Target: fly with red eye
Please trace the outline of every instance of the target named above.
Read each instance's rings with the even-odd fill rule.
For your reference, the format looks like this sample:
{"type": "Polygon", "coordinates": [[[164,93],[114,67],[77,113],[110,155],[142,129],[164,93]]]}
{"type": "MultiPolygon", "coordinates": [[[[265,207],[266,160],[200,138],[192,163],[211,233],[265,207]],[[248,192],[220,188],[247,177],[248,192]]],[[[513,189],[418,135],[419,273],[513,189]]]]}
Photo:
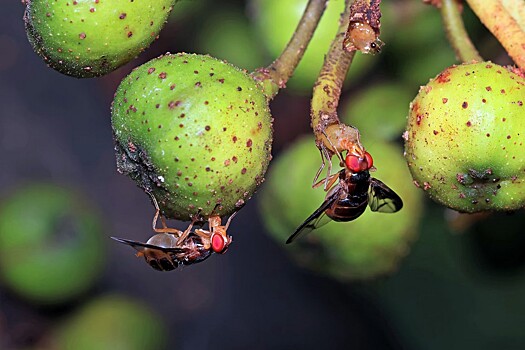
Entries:
{"type": "Polygon", "coordinates": [[[299,236],[310,232],[331,221],[345,222],[354,220],[361,216],[368,205],[372,211],[387,213],[393,213],[398,211],[403,207],[403,203],[400,197],[390,188],[378,179],[371,177],[369,172],[373,167],[373,160],[370,154],[365,151],[363,157],[352,154],[347,155],[344,162],[345,168],[327,178],[326,180],[330,187],[324,201],[319,208],[312,213],[293,233],[286,242],[288,244],[295,240],[299,236]]]}
{"type": "Polygon", "coordinates": [[[119,242],[130,246],[137,250],[137,257],[143,257],[150,266],[155,269],[161,271],[170,271],[175,269],[180,266],[189,265],[204,261],[213,253],[221,254],[225,253],[232,241],[232,237],[227,234],[227,230],[236,212],[228,219],[226,225],[222,226],[220,217],[211,215],[208,220],[209,226],[209,230],[199,229],[191,230],[195,222],[192,222],[184,232],[174,228],[167,227],[165,219],[160,214],[160,209],[154,197],[150,194],[156,209],[156,213],[152,223],[152,230],[157,233],[149,239],[146,243],[112,237],[111,238],[119,242]],[[157,228],[157,222],[159,217],[161,218],[162,228],[157,228]]]}

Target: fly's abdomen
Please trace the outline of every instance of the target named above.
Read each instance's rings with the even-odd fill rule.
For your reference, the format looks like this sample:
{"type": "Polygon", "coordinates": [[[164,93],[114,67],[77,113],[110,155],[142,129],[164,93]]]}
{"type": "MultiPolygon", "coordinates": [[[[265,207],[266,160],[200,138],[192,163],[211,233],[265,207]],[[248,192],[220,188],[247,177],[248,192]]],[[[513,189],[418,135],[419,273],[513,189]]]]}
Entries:
{"type": "Polygon", "coordinates": [[[330,208],[326,210],[326,215],[330,217],[333,220],[342,222],[351,221],[359,217],[366,209],[368,201],[366,196],[358,197],[350,196],[342,200],[335,202],[330,208]]]}

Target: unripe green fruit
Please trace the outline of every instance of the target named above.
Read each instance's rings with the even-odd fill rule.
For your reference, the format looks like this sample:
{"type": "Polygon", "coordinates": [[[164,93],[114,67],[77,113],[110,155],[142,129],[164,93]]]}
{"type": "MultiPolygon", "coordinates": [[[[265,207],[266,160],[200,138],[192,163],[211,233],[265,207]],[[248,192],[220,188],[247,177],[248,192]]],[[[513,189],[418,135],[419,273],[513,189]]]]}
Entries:
{"type": "MultiPolygon", "coordinates": [[[[403,199],[404,208],[395,214],[372,212],[369,208],[356,220],[348,222],[330,222],[301,237],[285,247],[299,263],[313,269],[342,280],[357,280],[368,279],[393,272],[408,253],[411,245],[417,234],[417,229],[422,209],[422,196],[414,189],[400,149],[396,145],[374,140],[367,149],[371,154],[378,169],[370,175],[376,177],[390,187],[403,199]]],[[[281,246],[300,224],[322,204],[326,194],[321,187],[312,190],[312,179],[320,164],[320,159],[312,138],[308,137],[297,141],[286,151],[278,156],[272,164],[265,187],[261,191],[260,203],[265,227],[281,246]]],[[[335,155],[332,164],[337,165],[335,155]]]]}
{"type": "Polygon", "coordinates": [[[165,216],[186,221],[196,215],[205,218],[213,214],[222,216],[230,214],[242,207],[263,180],[270,158],[272,135],[271,117],[267,100],[255,81],[243,71],[227,63],[208,56],[188,54],[164,55],[150,61],[134,70],[118,87],[113,104],[112,121],[116,144],[118,170],[134,179],[140,187],[154,194],[165,216]]]}
{"type": "Polygon", "coordinates": [[[49,66],[64,74],[80,78],[93,77],[107,74],[131,60],[147,48],[158,35],[171,11],[174,0],[157,0],[153,1],[143,0],[60,0],[28,0],[24,17],[28,38],[34,49],[46,62],[49,66]]]}
{"type": "Polygon", "coordinates": [[[405,140],[406,158],[416,185],[426,191],[431,198],[453,209],[464,212],[475,212],[487,210],[513,210],[525,206],[525,190],[524,186],[525,172],[525,105],[525,79],[501,66],[488,62],[449,67],[423,87],[411,104],[405,140]]]}
{"type": "Polygon", "coordinates": [[[124,349],[128,350],[151,349],[163,349],[166,342],[166,331],[161,319],[143,304],[123,296],[111,295],[98,298],[84,305],[74,314],[66,319],[63,323],[51,336],[52,349],[65,349],[88,350],[94,349],[105,350],[124,349]]]}
{"type": "Polygon", "coordinates": [[[0,280],[13,291],[24,298],[39,304],[56,304],[69,301],[89,289],[99,276],[104,265],[105,238],[102,234],[102,226],[99,216],[81,197],[59,186],[48,184],[34,184],[18,190],[4,200],[0,209],[0,280]]]}

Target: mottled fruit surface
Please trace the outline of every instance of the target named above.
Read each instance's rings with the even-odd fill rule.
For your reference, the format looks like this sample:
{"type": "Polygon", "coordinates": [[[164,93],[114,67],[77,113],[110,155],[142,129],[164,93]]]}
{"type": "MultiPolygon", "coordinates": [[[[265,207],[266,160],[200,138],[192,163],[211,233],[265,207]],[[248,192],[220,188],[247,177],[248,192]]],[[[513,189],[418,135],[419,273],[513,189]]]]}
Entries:
{"type": "Polygon", "coordinates": [[[474,212],[488,210],[513,210],[525,206],[525,105],[525,79],[501,66],[488,62],[449,67],[420,89],[419,93],[411,103],[405,140],[406,158],[416,186],[426,191],[431,198],[453,209],[464,212],[474,212]]]}
{"type": "Polygon", "coordinates": [[[28,38],[34,49],[45,61],[48,65],[62,73],[76,77],[92,77],[106,74],[128,62],[148,47],[158,35],[164,24],[175,0],[70,0],[28,0],[24,17],[28,38]]]}
{"type": "Polygon", "coordinates": [[[272,135],[271,117],[266,98],[254,80],[243,71],[227,63],[208,56],[189,54],[167,55],[150,61],[139,67],[123,80],[116,93],[112,110],[112,122],[116,144],[118,170],[134,179],[140,187],[154,194],[164,215],[171,218],[187,220],[197,215],[204,219],[213,213],[222,216],[230,214],[242,207],[263,180],[270,158],[272,135]]]}
{"type": "MultiPolygon", "coordinates": [[[[417,230],[422,210],[422,196],[413,186],[400,149],[397,145],[379,141],[371,142],[367,150],[374,158],[374,165],[379,169],[370,175],[379,179],[391,188],[403,199],[404,208],[395,214],[372,212],[369,208],[356,220],[348,222],[337,222],[331,221],[308,234],[300,237],[291,244],[284,246],[286,240],[303,221],[323,203],[326,194],[321,187],[315,189],[311,189],[313,177],[320,165],[320,159],[313,139],[308,137],[299,140],[272,162],[266,185],[261,191],[260,202],[264,225],[280,246],[284,247],[298,263],[309,268],[345,281],[368,279],[394,272],[409,251],[412,243],[417,236],[417,230]]],[[[334,156],[334,171],[339,170],[334,156]]]]}

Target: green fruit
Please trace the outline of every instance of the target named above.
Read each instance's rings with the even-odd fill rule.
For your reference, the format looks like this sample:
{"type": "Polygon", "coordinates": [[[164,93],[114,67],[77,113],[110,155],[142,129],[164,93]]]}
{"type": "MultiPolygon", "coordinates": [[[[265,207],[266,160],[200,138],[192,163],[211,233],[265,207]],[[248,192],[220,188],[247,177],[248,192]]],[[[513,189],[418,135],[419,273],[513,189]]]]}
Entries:
{"type": "MultiPolygon", "coordinates": [[[[262,43],[268,50],[272,57],[278,57],[292,36],[307,4],[307,0],[251,0],[251,6],[255,24],[259,32],[262,43]]],[[[340,16],[344,8],[344,0],[331,0],[299,65],[287,85],[293,91],[301,93],[311,93],[312,87],[318,76],[324,60],[324,56],[328,51],[329,47],[337,32],[340,16]]],[[[349,72],[352,78],[363,75],[370,68],[377,56],[365,55],[358,53],[355,57],[349,72]]]]}
{"type": "Polygon", "coordinates": [[[159,0],[153,1],[139,0],[135,1],[125,0],[71,0],[67,1],[45,0],[28,0],[24,18],[29,40],[34,49],[46,62],[49,66],[64,74],[80,78],[100,76],[108,73],[130,61],[147,48],[158,35],[171,11],[174,0],[159,0]]]}
{"type": "Polygon", "coordinates": [[[163,349],[166,342],[166,330],[160,318],[143,304],[121,296],[113,295],[102,297],[90,302],[64,321],[61,327],[56,330],[52,336],[53,349],[65,349],[88,350],[94,349],[105,350],[124,349],[128,350],[143,349],[163,349]]]}
{"type": "Polygon", "coordinates": [[[93,209],[88,206],[83,198],[72,192],[56,185],[44,184],[35,184],[21,189],[5,199],[0,209],[0,278],[8,287],[21,296],[34,302],[42,304],[54,304],[68,301],[78,296],[92,286],[100,274],[104,264],[104,240],[100,219],[93,209]]]}
{"type": "MultiPolygon", "coordinates": [[[[370,174],[385,183],[401,196],[405,206],[398,213],[392,214],[377,213],[368,209],[356,220],[344,223],[338,222],[330,222],[307,235],[299,238],[286,248],[300,264],[343,280],[367,279],[393,272],[401,261],[406,256],[415,237],[422,208],[422,196],[414,190],[400,150],[392,144],[375,141],[367,149],[372,155],[378,171],[370,174]]],[[[268,177],[268,181],[261,194],[261,208],[266,228],[281,246],[300,224],[322,204],[326,194],[321,188],[311,189],[312,179],[321,163],[313,139],[303,138],[282,154],[274,161],[268,177]]]]}
{"type": "Polygon", "coordinates": [[[410,89],[401,84],[395,83],[385,83],[373,86],[350,97],[345,107],[343,115],[343,123],[354,125],[359,128],[362,137],[366,139],[375,138],[382,140],[394,140],[400,138],[406,123],[406,107],[413,96],[410,89]]]}
{"type": "Polygon", "coordinates": [[[159,57],[139,67],[123,80],[116,92],[112,110],[112,124],[116,142],[118,170],[134,179],[140,187],[154,194],[165,216],[182,220],[189,220],[196,215],[205,218],[213,214],[222,216],[230,214],[242,207],[263,180],[270,159],[272,129],[270,112],[266,98],[254,80],[243,71],[227,63],[208,56],[188,54],[178,54],[159,57]]]}
{"type": "Polygon", "coordinates": [[[525,175],[525,160],[523,156],[525,148],[525,121],[523,117],[525,96],[525,79],[498,65],[488,62],[449,67],[423,87],[411,104],[405,140],[406,158],[411,172],[417,186],[425,190],[429,196],[439,203],[462,212],[475,212],[489,210],[514,210],[525,206],[525,193],[523,186],[525,175]]]}

